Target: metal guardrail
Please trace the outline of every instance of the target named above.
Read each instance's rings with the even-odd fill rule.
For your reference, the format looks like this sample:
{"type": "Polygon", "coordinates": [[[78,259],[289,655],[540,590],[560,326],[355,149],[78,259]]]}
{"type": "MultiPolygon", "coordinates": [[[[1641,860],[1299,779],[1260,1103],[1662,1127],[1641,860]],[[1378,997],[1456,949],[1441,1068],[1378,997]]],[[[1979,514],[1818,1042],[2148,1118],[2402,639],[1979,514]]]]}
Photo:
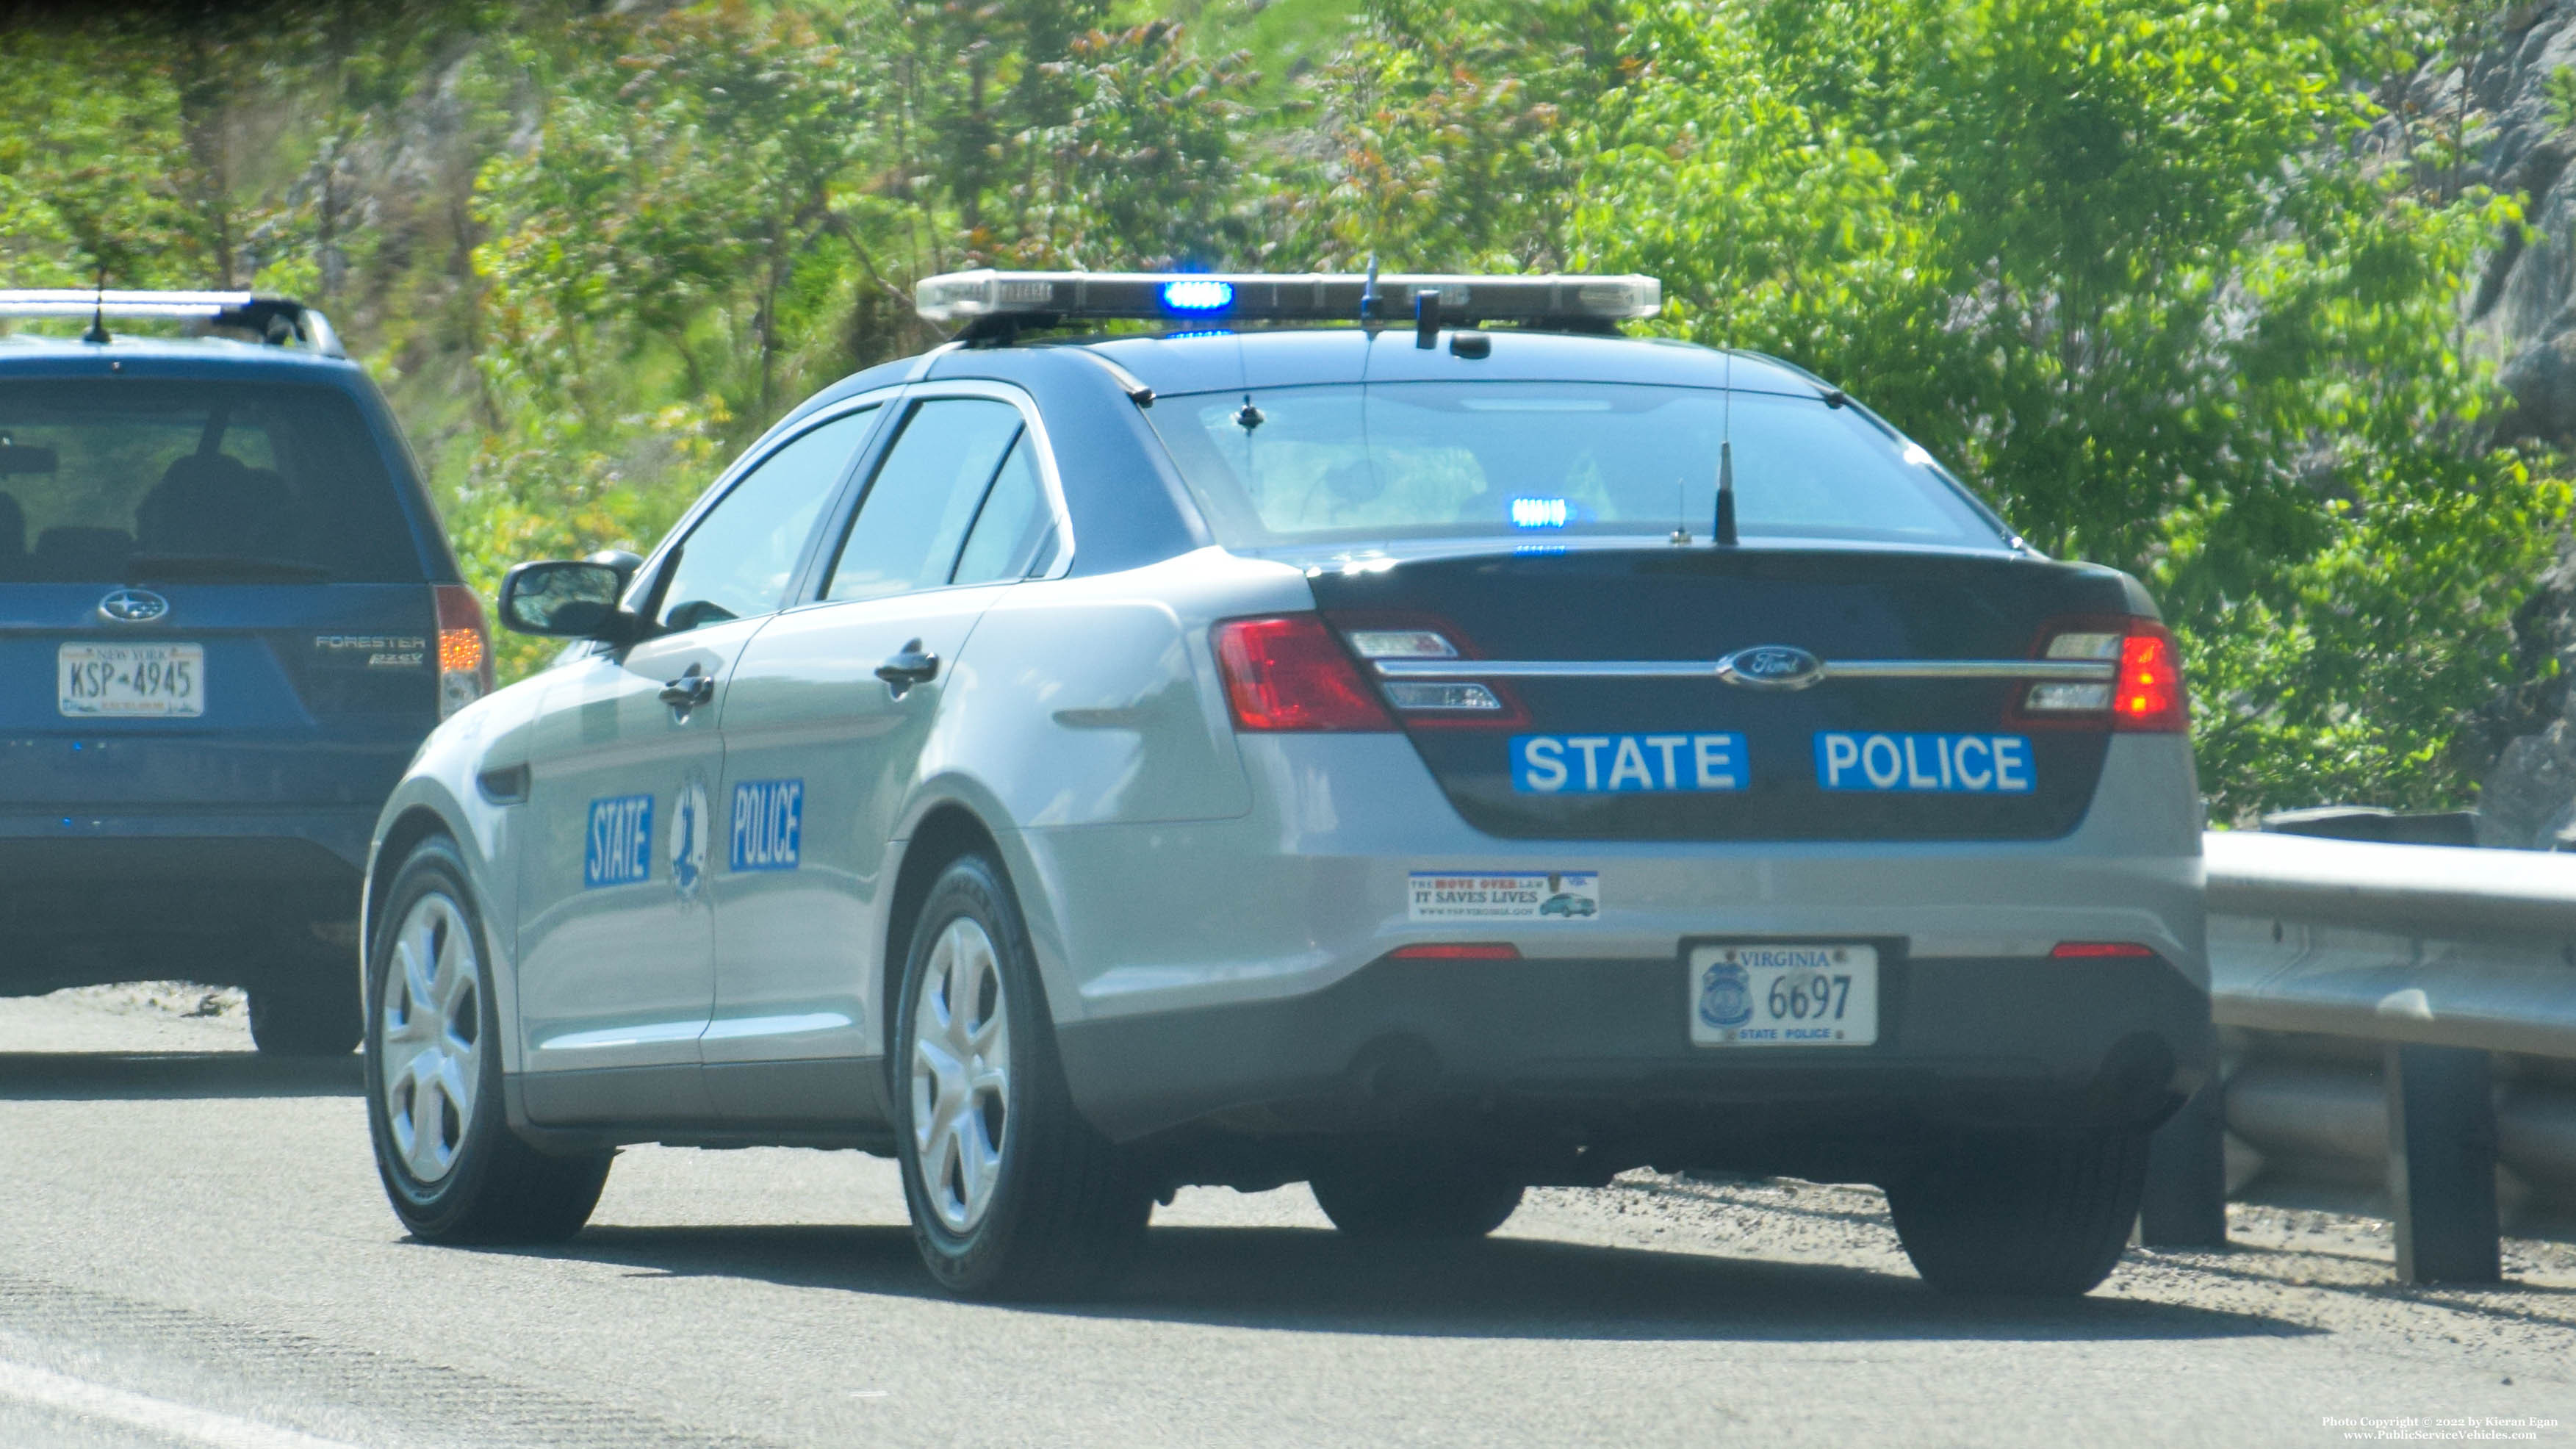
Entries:
{"type": "Polygon", "coordinates": [[[2214,1006],[2220,1024],[2272,1031],[2305,1032],[2576,1059],[2576,854],[2364,843],[2249,832],[2211,832],[2205,840],[2214,1006]]]}
{"type": "Polygon", "coordinates": [[[2267,1163],[2306,1166],[2354,1183],[2383,1182],[2396,1219],[2399,1275],[2411,1281],[2496,1279],[2500,1199],[2576,1206],[2576,855],[2354,842],[2281,834],[2215,831],[2206,837],[2213,1013],[2232,1045],[2220,1080],[2158,1134],[2141,1234],[2151,1244],[2223,1243],[2225,1194],[2267,1163]]]}

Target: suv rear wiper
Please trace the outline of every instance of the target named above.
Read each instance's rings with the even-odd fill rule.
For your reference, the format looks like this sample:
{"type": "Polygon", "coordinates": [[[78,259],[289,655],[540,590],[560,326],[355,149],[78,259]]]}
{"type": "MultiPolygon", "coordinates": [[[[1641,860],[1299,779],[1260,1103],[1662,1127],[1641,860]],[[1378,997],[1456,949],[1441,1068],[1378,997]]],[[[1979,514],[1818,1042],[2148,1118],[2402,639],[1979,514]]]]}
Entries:
{"type": "Polygon", "coordinates": [[[300,561],[244,556],[135,553],[128,558],[124,570],[124,581],[131,584],[154,582],[236,582],[313,583],[328,582],[332,576],[328,569],[300,561]]]}

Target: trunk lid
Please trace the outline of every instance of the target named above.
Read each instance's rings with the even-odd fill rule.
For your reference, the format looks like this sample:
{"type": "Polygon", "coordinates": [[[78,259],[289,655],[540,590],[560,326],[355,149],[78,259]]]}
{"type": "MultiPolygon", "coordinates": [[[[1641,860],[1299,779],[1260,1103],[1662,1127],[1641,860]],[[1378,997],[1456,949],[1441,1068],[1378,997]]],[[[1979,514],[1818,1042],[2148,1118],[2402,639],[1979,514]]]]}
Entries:
{"type": "MultiPolygon", "coordinates": [[[[1489,684],[1511,708],[1508,720],[1397,709],[1407,735],[1460,814],[1479,830],[1514,839],[1909,840],[2047,839],[2072,831],[2089,806],[2108,747],[2107,717],[2075,723],[2019,717],[2030,676],[1941,677],[1940,668],[2035,660],[2050,622],[2136,613],[2129,581],[2106,569],[1968,550],[1642,547],[1513,550],[1309,568],[1324,617],[1344,634],[1388,627],[1440,630],[1470,659],[1411,667],[1489,684]],[[1796,674],[1797,651],[1824,663],[1824,678],[1795,689],[1726,682],[1717,661],[1766,646],[1796,674]],[[1475,673],[1479,660],[1537,666],[1530,674],[1475,673]]],[[[1400,661],[1378,660],[1380,676],[1401,674],[1400,661]]]]}

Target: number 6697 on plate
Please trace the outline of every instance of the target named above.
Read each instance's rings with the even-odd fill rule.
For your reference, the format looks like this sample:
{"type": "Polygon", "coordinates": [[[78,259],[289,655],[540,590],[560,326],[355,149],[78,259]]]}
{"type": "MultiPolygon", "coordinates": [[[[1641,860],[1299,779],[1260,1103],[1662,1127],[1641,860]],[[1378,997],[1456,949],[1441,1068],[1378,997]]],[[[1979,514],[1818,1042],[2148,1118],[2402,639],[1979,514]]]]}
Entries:
{"type": "Polygon", "coordinates": [[[1869,1046],[1878,1040],[1878,956],[1874,946],[1863,944],[1783,942],[1703,946],[1690,951],[1690,1038],[1694,1045],[1720,1048],[1869,1046]]]}

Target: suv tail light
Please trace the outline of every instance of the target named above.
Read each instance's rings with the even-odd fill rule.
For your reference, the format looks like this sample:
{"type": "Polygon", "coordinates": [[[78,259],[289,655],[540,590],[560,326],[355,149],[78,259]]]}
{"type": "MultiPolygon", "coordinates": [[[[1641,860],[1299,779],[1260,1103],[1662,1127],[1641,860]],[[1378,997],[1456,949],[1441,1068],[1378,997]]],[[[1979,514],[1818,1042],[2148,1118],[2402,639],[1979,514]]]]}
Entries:
{"type": "Polygon", "coordinates": [[[434,585],[438,632],[437,649],[439,670],[438,693],[440,718],[447,718],[492,690],[493,668],[488,625],[479,598],[470,587],[459,584],[434,585]]]}
{"type": "Polygon", "coordinates": [[[2105,725],[2118,732],[2178,733],[2188,728],[2188,696],[2181,676],[2178,644],[2168,628],[2150,618],[2126,617],[2059,620],[2043,630],[2039,657],[2051,661],[2097,661],[2113,665],[2114,675],[2109,681],[2050,681],[2026,685],[2012,712],[2015,721],[2028,724],[2105,725]]]}
{"type": "Polygon", "coordinates": [[[1307,613],[1223,622],[1213,630],[1214,646],[1237,728],[1256,732],[1330,732],[1391,731],[1395,726],[1352,658],[1318,614],[1307,613]]]}

